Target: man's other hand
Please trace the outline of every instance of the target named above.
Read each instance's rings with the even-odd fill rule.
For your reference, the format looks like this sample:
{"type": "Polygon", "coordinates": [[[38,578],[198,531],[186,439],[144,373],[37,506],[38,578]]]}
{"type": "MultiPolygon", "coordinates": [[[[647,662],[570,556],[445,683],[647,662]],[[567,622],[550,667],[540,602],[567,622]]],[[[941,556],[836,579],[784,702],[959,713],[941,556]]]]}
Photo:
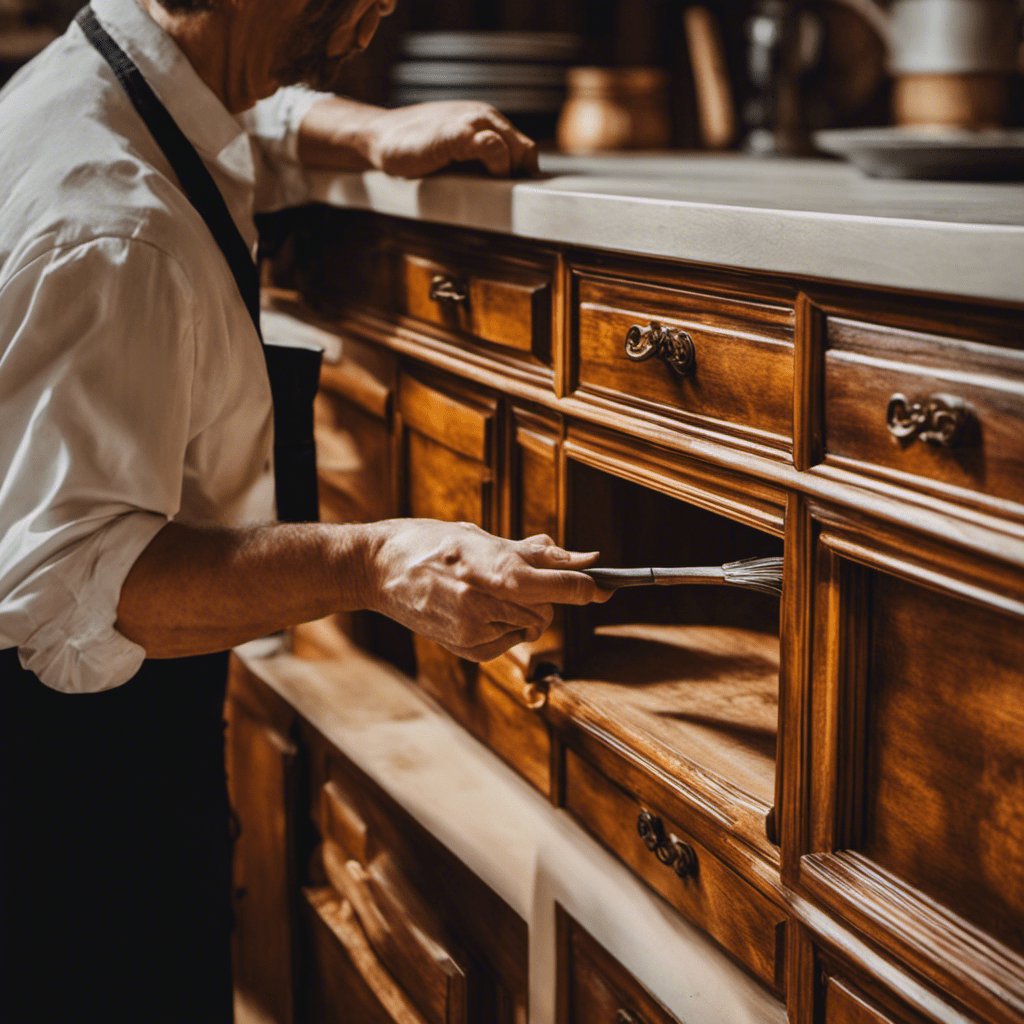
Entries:
{"type": "Polygon", "coordinates": [[[366,605],[392,618],[464,658],[475,661],[491,660],[518,643],[537,639],[551,624],[554,604],[582,605],[607,600],[611,592],[603,591],[581,570],[593,564],[598,554],[570,553],[556,546],[550,537],[541,535],[517,542],[495,537],[472,525],[410,519],[376,523],[379,534],[368,565],[366,605]]]}
{"type": "Polygon", "coordinates": [[[367,125],[366,155],[373,166],[389,174],[410,178],[421,177],[439,170],[452,163],[479,160],[495,177],[536,172],[538,165],[536,144],[513,127],[502,114],[486,103],[467,101],[437,101],[384,111],[367,125]]]}
{"type": "Polygon", "coordinates": [[[425,103],[390,110],[364,105],[342,97],[329,97],[313,105],[302,120],[298,135],[299,158],[306,166],[345,170],[380,169],[391,175],[413,178],[428,175],[453,163],[480,161],[492,175],[503,176],[536,172],[538,164],[536,143],[515,129],[497,110],[485,103],[469,101],[444,101],[425,103]]]}

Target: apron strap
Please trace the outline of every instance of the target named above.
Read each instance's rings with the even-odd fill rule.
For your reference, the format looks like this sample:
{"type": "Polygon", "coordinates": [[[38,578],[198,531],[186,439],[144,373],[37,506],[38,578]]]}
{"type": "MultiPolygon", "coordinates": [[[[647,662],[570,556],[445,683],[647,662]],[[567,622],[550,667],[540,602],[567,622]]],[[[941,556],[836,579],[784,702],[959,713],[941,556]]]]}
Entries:
{"type": "MultiPolygon", "coordinates": [[[[88,4],[75,16],[78,25],[109,66],[169,162],[186,197],[202,217],[225,258],[261,342],[259,275],[251,254],[208,168],[132,60],[101,25],[88,4]]],[[[319,518],[312,405],[319,383],[321,352],[263,345],[274,403],[275,435],[275,477],[278,517],[281,521],[315,521],[319,518]]]]}

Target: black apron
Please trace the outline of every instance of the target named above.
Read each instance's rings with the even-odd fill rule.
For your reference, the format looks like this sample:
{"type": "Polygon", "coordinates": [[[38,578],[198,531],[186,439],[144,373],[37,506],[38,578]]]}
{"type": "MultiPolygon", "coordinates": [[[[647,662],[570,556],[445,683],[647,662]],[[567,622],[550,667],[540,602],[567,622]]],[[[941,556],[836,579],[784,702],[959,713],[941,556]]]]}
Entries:
{"type": "MultiPolygon", "coordinates": [[[[223,708],[228,654],[145,662],[139,673],[124,686],[96,694],[70,696],[50,689],[21,667],[14,648],[0,652],[0,903],[3,947],[0,951],[0,1019],[7,1024],[228,1024],[232,1019],[230,947],[230,818],[225,777],[223,708]]],[[[172,166],[184,193],[202,216],[229,265],[258,332],[259,328],[259,278],[252,257],[204,163],[135,67],[86,7],[76,19],[87,37],[106,60],[172,166]]],[[[312,521],[318,517],[311,405],[321,371],[319,352],[263,346],[274,400],[276,488],[279,520],[312,521]]]]}

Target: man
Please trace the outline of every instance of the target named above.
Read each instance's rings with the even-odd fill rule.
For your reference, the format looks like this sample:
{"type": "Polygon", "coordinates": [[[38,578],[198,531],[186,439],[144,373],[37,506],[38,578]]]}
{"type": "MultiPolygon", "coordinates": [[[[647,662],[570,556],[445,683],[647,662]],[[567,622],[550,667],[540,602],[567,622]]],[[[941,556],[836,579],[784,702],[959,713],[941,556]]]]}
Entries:
{"type": "Polygon", "coordinates": [[[545,630],[555,602],[586,603],[600,596],[582,569],[592,558],[559,550],[548,537],[513,544],[464,525],[401,521],[343,527],[274,524],[274,469],[280,506],[292,497],[288,446],[274,439],[271,394],[282,397],[275,355],[261,347],[253,265],[255,208],[303,198],[294,157],[319,165],[423,174],[456,160],[479,159],[496,175],[534,167],[535,147],[494,111],[478,104],[435,105],[385,112],[289,85],[326,88],[340,58],[365,47],[394,0],[96,0],[60,40],[14,78],[0,97],[0,700],[5,1000],[0,1019],[11,1022],[230,1021],[227,807],[223,781],[222,698],[226,650],[237,643],[340,610],[372,607],[470,659],[485,660],[545,630]]]}

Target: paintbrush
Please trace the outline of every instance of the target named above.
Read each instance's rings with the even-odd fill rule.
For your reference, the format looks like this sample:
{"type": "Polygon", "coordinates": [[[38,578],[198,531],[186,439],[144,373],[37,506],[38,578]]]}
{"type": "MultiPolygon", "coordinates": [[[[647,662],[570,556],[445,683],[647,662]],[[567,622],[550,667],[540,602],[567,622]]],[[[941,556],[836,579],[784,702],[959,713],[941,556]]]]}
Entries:
{"type": "Polygon", "coordinates": [[[656,585],[663,586],[688,584],[695,585],[723,585],[741,587],[776,596],[782,593],[783,557],[768,557],[748,559],[710,567],[617,569],[595,568],[584,570],[602,589],[611,590],[627,587],[656,585]]]}

